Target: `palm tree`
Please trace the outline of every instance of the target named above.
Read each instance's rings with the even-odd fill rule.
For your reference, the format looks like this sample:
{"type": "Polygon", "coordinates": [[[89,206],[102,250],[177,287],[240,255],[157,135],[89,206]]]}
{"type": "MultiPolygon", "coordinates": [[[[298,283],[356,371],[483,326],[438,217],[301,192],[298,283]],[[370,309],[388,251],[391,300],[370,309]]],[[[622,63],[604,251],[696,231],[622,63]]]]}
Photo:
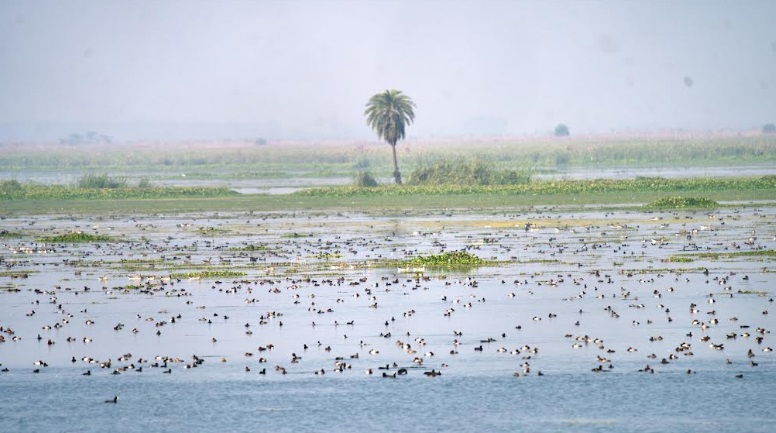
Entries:
{"type": "Polygon", "coordinates": [[[384,140],[392,147],[394,170],[393,174],[396,184],[402,184],[401,175],[397,164],[396,147],[397,142],[405,137],[405,127],[414,121],[414,109],[415,105],[410,98],[398,90],[390,89],[372,96],[367,103],[365,113],[367,124],[374,130],[378,137],[384,140]]]}

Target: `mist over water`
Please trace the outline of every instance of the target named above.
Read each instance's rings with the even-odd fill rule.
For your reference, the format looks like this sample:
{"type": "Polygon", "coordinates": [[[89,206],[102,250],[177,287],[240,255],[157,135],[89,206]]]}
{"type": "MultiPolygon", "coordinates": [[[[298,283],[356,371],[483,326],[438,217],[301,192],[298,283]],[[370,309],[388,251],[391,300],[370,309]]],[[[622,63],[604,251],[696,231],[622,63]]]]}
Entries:
{"type": "Polygon", "coordinates": [[[721,1],[640,2],[586,1],[393,1],[387,2],[327,1],[258,2],[128,1],[3,1],[0,12],[0,140],[56,140],[71,133],[98,132],[120,141],[146,139],[369,139],[373,137],[363,119],[364,104],[371,95],[387,88],[401,89],[418,105],[416,122],[408,131],[410,138],[504,135],[549,135],[557,123],[566,123],[574,134],[668,130],[755,130],[776,119],[776,31],[772,24],[776,3],[768,1],[727,2],[721,1]]]}

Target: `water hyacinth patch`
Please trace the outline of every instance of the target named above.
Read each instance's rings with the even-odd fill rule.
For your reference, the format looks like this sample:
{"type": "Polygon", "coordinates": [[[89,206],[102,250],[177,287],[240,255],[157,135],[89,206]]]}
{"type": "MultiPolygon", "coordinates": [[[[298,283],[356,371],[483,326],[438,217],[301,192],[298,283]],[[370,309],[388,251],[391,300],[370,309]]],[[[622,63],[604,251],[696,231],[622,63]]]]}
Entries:
{"type": "Polygon", "coordinates": [[[71,233],[41,237],[35,240],[40,243],[71,243],[94,242],[114,242],[118,240],[110,236],[77,232],[73,232],[71,233]]]}
{"type": "Polygon", "coordinates": [[[432,268],[437,267],[445,268],[464,267],[472,267],[488,265],[494,263],[489,261],[482,259],[475,255],[464,251],[454,251],[422,256],[418,256],[410,259],[393,262],[390,264],[400,267],[428,267],[432,268]]]}
{"type": "Polygon", "coordinates": [[[663,209],[699,208],[714,208],[719,206],[717,202],[707,198],[697,197],[666,197],[655,201],[645,206],[646,208],[663,209]]]}

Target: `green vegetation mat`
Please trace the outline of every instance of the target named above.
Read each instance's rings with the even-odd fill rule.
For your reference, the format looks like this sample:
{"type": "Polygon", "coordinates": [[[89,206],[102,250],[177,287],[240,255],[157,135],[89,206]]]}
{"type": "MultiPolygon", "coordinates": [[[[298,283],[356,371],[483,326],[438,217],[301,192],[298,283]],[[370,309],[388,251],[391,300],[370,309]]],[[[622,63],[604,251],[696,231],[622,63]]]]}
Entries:
{"type": "Polygon", "coordinates": [[[100,235],[77,232],[65,234],[46,236],[36,239],[37,242],[42,243],[70,243],[93,242],[113,242],[117,240],[112,237],[105,235],[100,235]]]}
{"type": "Polygon", "coordinates": [[[484,260],[473,254],[463,251],[456,251],[430,255],[419,256],[403,260],[394,260],[379,264],[382,266],[397,266],[401,271],[412,272],[421,272],[426,268],[442,268],[446,269],[461,268],[470,268],[495,264],[495,262],[484,260]]]}
{"type": "Polygon", "coordinates": [[[718,207],[718,203],[710,199],[699,197],[666,197],[645,205],[646,208],[655,209],[670,209],[693,208],[703,208],[708,209],[718,207]]]}
{"type": "Polygon", "coordinates": [[[93,200],[157,199],[172,198],[200,198],[233,196],[239,194],[227,188],[221,187],[136,187],[138,186],[95,188],[72,187],[61,185],[47,185],[34,183],[22,184],[16,181],[2,181],[0,185],[0,201],[25,200],[76,200],[80,199],[93,200]]]}
{"type": "Polygon", "coordinates": [[[297,196],[329,196],[342,197],[375,196],[428,195],[464,195],[469,194],[492,195],[529,195],[578,194],[601,194],[630,192],[677,193],[681,192],[696,193],[723,191],[759,191],[768,190],[776,192],[776,176],[765,176],[753,178],[704,178],[670,179],[655,177],[642,177],[634,179],[605,179],[583,180],[539,181],[514,185],[502,185],[480,186],[471,185],[461,186],[456,185],[410,186],[387,186],[366,188],[349,186],[345,187],[312,188],[293,193],[297,196]]]}

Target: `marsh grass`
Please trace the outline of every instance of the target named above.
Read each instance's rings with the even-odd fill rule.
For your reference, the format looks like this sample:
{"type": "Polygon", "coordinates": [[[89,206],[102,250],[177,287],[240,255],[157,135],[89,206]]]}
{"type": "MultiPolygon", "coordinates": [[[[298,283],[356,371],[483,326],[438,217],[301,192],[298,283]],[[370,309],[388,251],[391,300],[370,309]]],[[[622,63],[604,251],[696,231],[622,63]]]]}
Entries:
{"type": "MultiPolygon", "coordinates": [[[[155,199],[129,198],[125,199],[17,200],[0,202],[0,216],[39,214],[52,215],[123,215],[200,212],[284,212],[296,210],[323,210],[385,212],[399,215],[433,209],[443,212],[472,212],[484,209],[519,208],[531,209],[537,207],[549,206],[566,209],[584,208],[631,209],[661,198],[666,194],[647,191],[632,191],[601,193],[505,194],[483,194],[473,191],[454,195],[430,194],[367,195],[362,193],[349,195],[345,198],[336,195],[238,194],[221,197],[174,197],[155,199]]],[[[735,201],[737,206],[763,206],[757,203],[746,203],[746,201],[773,201],[774,189],[748,189],[735,191],[729,190],[709,191],[702,193],[716,200],[735,201]]]]}
{"type": "Polygon", "coordinates": [[[106,173],[100,174],[87,174],[78,179],[76,184],[77,188],[88,189],[112,189],[127,188],[129,184],[126,178],[110,176],[106,173]]]}
{"type": "Polygon", "coordinates": [[[17,194],[24,189],[22,184],[16,180],[6,180],[1,182],[0,183],[0,196],[17,194]]]}
{"type": "Polygon", "coordinates": [[[453,185],[476,186],[503,185],[517,185],[530,183],[531,177],[531,170],[520,170],[500,168],[492,161],[476,157],[472,158],[448,158],[444,157],[435,159],[416,168],[409,174],[407,185],[453,185]]]}
{"type": "MultiPolygon", "coordinates": [[[[9,171],[34,170],[70,171],[80,173],[108,171],[112,173],[151,172],[179,176],[183,173],[204,177],[235,178],[319,177],[323,175],[351,177],[355,171],[368,169],[380,176],[389,176],[392,170],[391,156],[383,144],[372,142],[274,142],[258,147],[253,141],[223,141],[219,142],[157,143],[134,143],[130,145],[87,145],[79,146],[10,144],[0,145],[0,166],[9,171]]],[[[694,137],[682,136],[622,137],[520,138],[434,140],[403,142],[397,149],[404,170],[409,172],[436,158],[478,157],[493,162],[499,170],[517,167],[532,167],[543,170],[555,170],[559,168],[652,167],[730,167],[746,165],[773,165],[776,161],[776,135],[745,136],[739,134],[694,137]]]]}
{"type": "Polygon", "coordinates": [[[379,184],[372,174],[368,171],[360,171],[356,174],[354,182],[355,186],[360,187],[374,187],[379,186],[379,184]]]}

